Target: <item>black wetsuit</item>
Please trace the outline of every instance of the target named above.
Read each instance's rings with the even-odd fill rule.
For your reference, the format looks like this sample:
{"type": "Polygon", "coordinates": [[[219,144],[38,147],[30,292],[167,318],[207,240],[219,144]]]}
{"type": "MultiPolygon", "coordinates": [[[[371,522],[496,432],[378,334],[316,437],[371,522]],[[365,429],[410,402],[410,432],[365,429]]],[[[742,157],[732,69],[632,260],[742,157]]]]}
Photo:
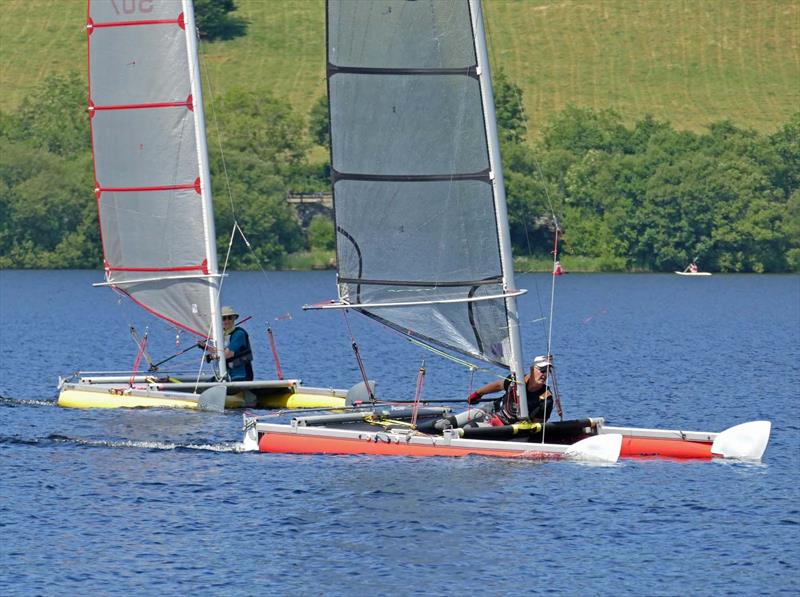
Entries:
{"type": "MultiPolygon", "coordinates": [[[[545,384],[541,389],[535,392],[526,392],[527,397],[528,415],[531,420],[547,421],[552,411],[553,403],[552,395],[544,398],[547,388],[545,384]]],[[[496,412],[499,418],[506,424],[511,424],[519,420],[516,401],[514,394],[510,391],[511,380],[507,378],[504,383],[505,394],[500,400],[499,407],[496,412]]]]}

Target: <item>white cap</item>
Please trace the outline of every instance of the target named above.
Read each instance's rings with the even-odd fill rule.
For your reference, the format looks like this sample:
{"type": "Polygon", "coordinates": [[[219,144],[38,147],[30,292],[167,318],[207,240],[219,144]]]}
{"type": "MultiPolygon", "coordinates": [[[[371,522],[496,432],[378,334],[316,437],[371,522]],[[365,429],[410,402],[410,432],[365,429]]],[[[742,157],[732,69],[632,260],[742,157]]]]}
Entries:
{"type": "Polygon", "coordinates": [[[544,355],[540,355],[535,357],[533,361],[532,366],[538,368],[543,369],[552,365],[551,357],[544,355]]]}

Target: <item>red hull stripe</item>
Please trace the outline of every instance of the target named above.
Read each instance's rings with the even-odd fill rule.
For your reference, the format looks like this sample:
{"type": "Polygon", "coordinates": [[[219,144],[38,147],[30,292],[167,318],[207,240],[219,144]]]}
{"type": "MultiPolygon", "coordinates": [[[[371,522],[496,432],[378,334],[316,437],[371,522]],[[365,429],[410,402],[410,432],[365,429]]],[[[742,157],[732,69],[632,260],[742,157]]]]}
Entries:
{"type": "Polygon", "coordinates": [[[186,101],[166,102],[160,102],[141,104],[119,105],[98,106],[90,103],[89,111],[117,110],[149,109],[153,108],[186,107],[192,110],[191,96],[186,101]]]}
{"type": "Polygon", "coordinates": [[[158,19],[148,20],[128,21],[116,22],[96,23],[91,20],[87,23],[87,29],[106,28],[119,27],[173,24],[178,26],[184,29],[183,16],[182,12],[178,19],[158,19]]]}
{"type": "Polygon", "coordinates": [[[668,439],[662,439],[631,437],[623,437],[620,457],[650,458],[708,459],[712,458],[711,443],[698,442],[668,439]]]}
{"type": "Polygon", "coordinates": [[[407,456],[439,456],[454,457],[476,455],[511,458],[538,459],[560,459],[562,454],[545,453],[534,450],[521,453],[516,451],[457,447],[377,442],[356,439],[317,437],[306,435],[275,433],[263,433],[259,441],[260,452],[306,454],[357,454],[407,456]]]}

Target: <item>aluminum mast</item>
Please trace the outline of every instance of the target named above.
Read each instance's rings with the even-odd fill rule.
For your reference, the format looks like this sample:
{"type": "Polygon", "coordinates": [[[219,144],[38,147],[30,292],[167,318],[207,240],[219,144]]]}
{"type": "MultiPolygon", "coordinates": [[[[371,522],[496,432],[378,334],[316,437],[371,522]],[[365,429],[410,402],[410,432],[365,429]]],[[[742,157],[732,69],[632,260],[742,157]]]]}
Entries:
{"type": "MultiPolygon", "coordinates": [[[[508,225],[508,218],[501,157],[496,122],[496,117],[486,39],[480,0],[470,0],[470,11],[472,15],[479,76],[489,154],[495,198],[495,207],[497,215],[497,229],[503,275],[503,288],[506,293],[515,288],[512,253],[508,225]]],[[[521,340],[516,302],[515,297],[506,297],[506,303],[510,349],[510,368],[517,381],[518,410],[519,416],[524,419],[528,417],[525,382],[525,369],[523,363],[521,340]]]]}
{"type": "Polygon", "coordinates": [[[185,24],[185,29],[195,124],[195,132],[197,147],[197,155],[204,215],[204,232],[209,278],[208,290],[210,297],[211,336],[218,351],[218,371],[220,378],[225,378],[227,372],[224,351],[224,334],[220,311],[220,290],[221,284],[218,272],[218,263],[216,245],[216,239],[210,171],[208,161],[208,152],[205,130],[204,107],[197,44],[197,34],[192,0],[183,0],[183,9],[185,24]]]}

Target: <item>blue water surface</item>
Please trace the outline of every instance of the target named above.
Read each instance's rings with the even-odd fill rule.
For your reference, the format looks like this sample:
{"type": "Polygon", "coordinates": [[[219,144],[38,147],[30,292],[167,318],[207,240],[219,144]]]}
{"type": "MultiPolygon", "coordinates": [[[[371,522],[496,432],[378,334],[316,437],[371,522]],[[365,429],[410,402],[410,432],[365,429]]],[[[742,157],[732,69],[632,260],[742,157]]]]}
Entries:
{"type": "MultiPolygon", "coordinates": [[[[569,275],[558,278],[552,344],[566,417],[603,416],[611,424],[717,431],[746,420],[770,419],[774,430],[762,464],[624,460],[613,466],[591,466],[568,462],[524,462],[479,458],[420,458],[270,455],[240,452],[241,415],[168,410],[70,410],[54,407],[58,377],[80,369],[130,369],[137,353],[127,329],[148,330],[153,358],[165,358],[189,344],[166,325],[146,317],[108,290],[90,287],[102,274],[83,271],[0,271],[0,595],[180,595],[441,595],[445,594],[664,595],[796,595],[800,589],[800,436],[797,415],[800,384],[800,276],[715,275],[702,280],[669,275],[569,275]]],[[[302,312],[301,304],[331,298],[336,285],[333,272],[235,274],[225,281],[225,301],[252,318],[246,325],[255,344],[257,376],[273,378],[276,372],[264,332],[267,324],[273,326],[284,372],[313,386],[348,387],[360,380],[342,313],[302,312]]],[[[351,313],[350,325],[382,397],[401,399],[412,397],[418,368],[425,361],[424,398],[463,400],[472,388],[493,379],[427,353],[363,317],[351,313]]],[[[545,353],[551,276],[524,275],[517,284],[531,290],[520,302],[526,355],[545,353]]]]}

